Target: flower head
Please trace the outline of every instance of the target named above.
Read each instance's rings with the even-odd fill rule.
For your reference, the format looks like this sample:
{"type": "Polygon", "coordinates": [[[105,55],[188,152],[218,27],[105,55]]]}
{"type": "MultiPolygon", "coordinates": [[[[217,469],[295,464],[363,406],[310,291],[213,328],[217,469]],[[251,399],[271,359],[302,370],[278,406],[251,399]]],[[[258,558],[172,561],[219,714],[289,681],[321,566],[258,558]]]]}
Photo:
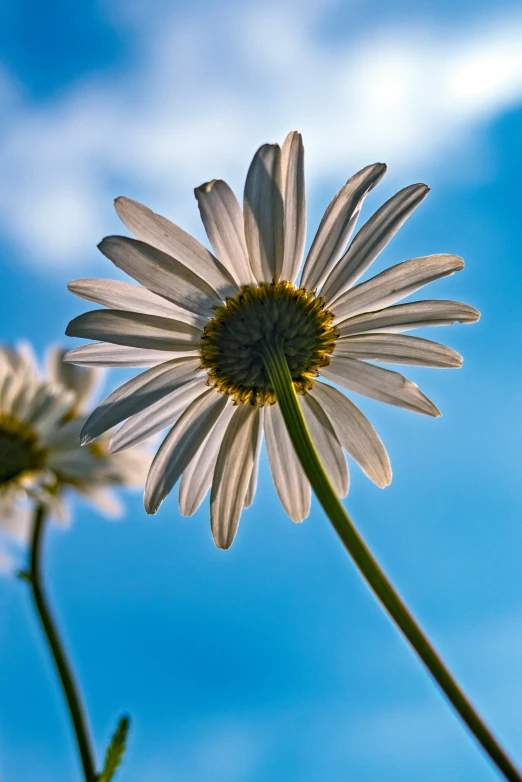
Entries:
{"type": "Polygon", "coordinates": [[[69,324],[66,334],[100,341],[67,352],[65,361],[86,366],[151,367],[109,395],[82,428],[82,442],[90,443],[111,428],[124,422],[112,438],[110,448],[116,454],[171,426],[150,468],[145,491],[145,509],[153,514],[180,478],[179,501],[182,514],[193,514],[211,488],[211,525],[216,545],[227,549],[234,539],[242,509],[252,503],[256,488],[260,447],[264,432],[275,487],[287,512],[295,522],[308,516],[311,489],[291,444],[266,368],[266,351],[275,348],[284,354],[314,443],[338,495],[345,496],[349,488],[345,449],[378,486],[387,486],[392,476],[385,448],[368,420],[346,396],[324,379],[366,396],[431,416],[440,415],[435,405],[409,380],[372,362],[445,367],[461,367],[462,357],[444,345],[402,333],[416,328],[477,321],[479,314],[473,307],[453,301],[422,301],[396,304],[428,283],[463,269],[463,259],[443,253],[402,262],[362,283],[357,282],[429,190],[423,183],[406,187],[388,200],[362,227],[349,244],[364,198],[386,173],[384,164],[371,165],[354,175],[334,197],[326,211],[305,260],[300,280],[296,283],[304,254],[306,219],[302,136],[292,131],[281,148],[276,144],[263,145],[254,157],[246,179],[243,210],[226,182],[214,179],[194,191],[213,254],[177,226],[133,200],[118,198],[115,204],[120,218],[135,238],[114,235],[101,241],[100,251],[140,285],[102,279],[82,279],[68,284],[73,294],[109,308],[83,313],[69,324]]]}
{"type": "Polygon", "coordinates": [[[26,538],[30,516],[27,500],[45,504],[56,515],[64,517],[64,499],[68,490],[73,489],[99,506],[106,513],[113,514],[118,511],[118,503],[111,490],[115,485],[137,485],[144,479],[149,460],[140,450],[118,455],[109,453],[107,436],[86,450],[80,447],[79,434],[87,418],[84,409],[97,381],[97,371],[62,364],[63,351],[56,349],[50,351],[46,376],[41,378],[30,347],[24,346],[14,350],[4,346],[0,350],[0,530],[21,538],[26,538]]]}

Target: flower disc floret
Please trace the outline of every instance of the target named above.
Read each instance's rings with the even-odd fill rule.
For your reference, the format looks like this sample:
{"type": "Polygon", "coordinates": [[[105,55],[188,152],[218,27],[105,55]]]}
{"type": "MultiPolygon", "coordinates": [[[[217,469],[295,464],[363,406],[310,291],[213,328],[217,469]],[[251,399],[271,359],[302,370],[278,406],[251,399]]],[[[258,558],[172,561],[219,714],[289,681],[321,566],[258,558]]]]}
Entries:
{"type": "Polygon", "coordinates": [[[204,329],[201,349],[202,365],[207,371],[210,383],[222,392],[233,397],[236,403],[248,403],[260,405],[276,402],[276,398],[266,370],[264,356],[268,346],[278,346],[286,357],[297,393],[303,393],[310,389],[321,368],[328,365],[338,334],[337,328],[332,325],[334,315],[326,309],[323,298],[289,283],[281,281],[245,287],[235,296],[227,299],[224,306],[215,307],[215,314],[204,329]]]}
{"type": "Polygon", "coordinates": [[[45,451],[38,446],[38,437],[31,429],[9,415],[0,414],[0,487],[26,474],[40,469],[45,461],[45,451]]]}

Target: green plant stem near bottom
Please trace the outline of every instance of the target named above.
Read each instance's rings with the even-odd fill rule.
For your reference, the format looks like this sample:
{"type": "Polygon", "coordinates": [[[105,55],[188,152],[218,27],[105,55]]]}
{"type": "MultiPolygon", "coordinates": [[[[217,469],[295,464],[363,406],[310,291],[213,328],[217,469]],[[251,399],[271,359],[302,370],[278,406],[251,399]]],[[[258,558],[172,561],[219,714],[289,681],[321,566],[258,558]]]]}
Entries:
{"type": "Polygon", "coordinates": [[[514,764],[476,711],[431,644],[428,639],[383,572],[354,525],[336,494],[323,467],[307,427],[284,355],[277,347],[267,345],[264,354],[265,364],[281,410],[289,435],[302,466],[321,505],[348,552],[371,589],[408,641],[478,742],[505,778],[511,782],[522,782],[522,776],[514,764]]]}
{"type": "Polygon", "coordinates": [[[42,582],[42,571],[41,562],[43,533],[45,527],[46,515],[44,507],[40,505],[36,510],[35,515],[30,554],[30,571],[22,574],[31,587],[32,594],[38,615],[48,644],[51,651],[73,725],[82,766],[85,782],[96,782],[97,776],[95,769],[94,755],[91,745],[87,720],[81,702],[77,685],[75,681],[48,604],[42,582]]]}

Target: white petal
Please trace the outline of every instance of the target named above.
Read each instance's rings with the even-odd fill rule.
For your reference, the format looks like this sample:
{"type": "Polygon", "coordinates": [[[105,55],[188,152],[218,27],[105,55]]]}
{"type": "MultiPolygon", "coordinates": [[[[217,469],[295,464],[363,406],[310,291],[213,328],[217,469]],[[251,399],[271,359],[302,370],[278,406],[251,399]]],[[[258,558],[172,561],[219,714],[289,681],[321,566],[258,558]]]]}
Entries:
{"type": "Polygon", "coordinates": [[[334,355],[338,357],[345,356],[350,358],[396,364],[403,364],[443,368],[457,368],[462,366],[462,357],[454,350],[439,343],[415,337],[396,334],[377,333],[377,334],[368,333],[360,335],[348,337],[338,340],[335,347],[334,355]]]}
{"type": "MultiPolygon", "coordinates": [[[[16,539],[18,543],[25,546],[29,546],[33,530],[34,520],[34,511],[32,507],[23,505],[16,501],[17,497],[8,495],[3,497],[0,506],[0,531],[16,539]]],[[[6,571],[6,566],[11,564],[9,560],[3,558],[5,552],[0,549],[0,574],[4,575],[6,571]]]]}
{"type": "MultiPolygon", "coordinates": [[[[73,408],[75,400],[74,393],[71,391],[58,392],[50,393],[46,384],[41,384],[42,394],[38,392],[27,406],[26,412],[24,416],[18,415],[19,420],[23,420],[38,432],[43,443],[55,429],[61,419],[73,408]]],[[[14,412],[13,417],[17,417],[14,412]]]]}
{"type": "Polygon", "coordinates": [[[81,415],[68,421],[60,426],[55,427],[53,431],[51,431],[46,439],[46,447],[56,451],[78,449],[80,442],[80,431],[86,419],[85,415],[81,415]]]}
{"type": "Polygon", "coordinates": [[[6,367],[2,378],[0,392],[0,412],[7,414],[14,414],[14,408],[23,387],[20,382],[21,380],[17,373],[11,369],[6,367]]]}
{"type": "Polygon", "coordinates": [[[179,387],[197,376],[200,362],[199,358],[191,357],[172,360],[150,369],[129,380],[106,397],[98,406],[84,424],[81,434],[81,445],[91,442],[105,432],[160,400],[179,387]]]}
{"type": "Polygon", "coordinates": [[[59,479],[72,479],[75,483],[94,480],[98,477],[98,470],[102,468],[100,461],[87,449],[82,449],[77,446],[74,450],[50,452],[47,461],[48,467],[58,474],[59,479]]]}
{"type": "Polygon", "coordinates": [[[426,300],[393,306],[376,312],[364,313],[345,320],[338,324],[340,336],[344,337],[369,332],[381,332],[394,333],[408,331],[412,329],[431,326],[444,326],[458,322],[466,324],[476,322],[481,314],[474,308],[469,305],[458,302],[445,300],[426,300]]]}
{"type": "MultiPolygon", "coordinates": [[[[54,396],[44,384],[38,383],[22,385],[16,375],[12,372],[7,391],[9,402],[9,411],[13,417],[19,420],[26,420],[32,409],[37,409],[40,403],[46,404],[53,400],[54,396]]],[[[74,397],[71,393],[71,399],[74,397]]]]}
{"type": "Polygon", "coordinates": [[[193,237],[165,218],[155,213],[140,203],[124,197],[118,197],[115,202],[115,208],[120,218],[129,230],[137,239],[154,247],[175,259],[187,269],[204,280],[224,299],[228,296],[232,296],[237,292],[237,288],[230,274],[222,264],[202,245],[193,237]]]}
{"type": "Polygon", "coordinates": [[[112,519],[117,519],[122,518],[124,511],[124,506],[115,491],[103,485],[91,484],[87,485],[77,486],[74,488],[89,502],[102,512],[105,517],[112,519]]]}
{"type": "Polygon", "coordinates": [[[350,358],[336,358],[335,356],[330,359],[330,364],[321,370],[321,374],[333,382],[342,385],[350,390],[376,400],[435,417],[441,415],[436,407],[419,389],[416,385],[398,373],[387,370],[350,358]]]}
{"type": "Polygon", "coordinates": [[[114,310],[94,310],[82,314],[70,322],[66,330],[66,335],[71,336],[105,341],[137,348],[148,348],[171,351],[196,350],[201,338],[201,331],[193,326],[188,324],[162,317],[114,310]]]}
{"type": "Polygon", "coordinates": [[[285,510],[291,519],[296,522],[301,522],[309,515],[311,496],[310,485],[296,454],[287,431],[280,409],[279,404],[266,405],[264,425],[267,449],[272,476],[278,495],[285,510]]]}
{"type": "Polygon", "coordinates": [[[406,187],[387,201],[363,226],[354,238],[348,250],[328,276],[321,292],[325,299],[327,305],[334,300],[355,283],[376,258],[403,224],[407,218],[424,199],[430,190],[425,184],[417,184],[406,187]]]}
{"type": "Polygon", "coordinates": [[[222,304],[221,298],[205,279],[199,276],[196,271],[151,245],[125,237],[108,236],[98,246],[101,252],[119,268],[149,290],[182,308],[186,309],[204,317],[210,317],[212,313],[212,306],[222,304]]]}
{"type": "Polygon", "coordinates": [[[281,174],[281,150],[277,144],[265,144],[256,152],[249,169],[246,180],[243,207],[245,236],[252,270],[258,282],[271,282],[273,278],[279,279],[282,267],[284,247],[283,206],[281,174]]]}
{"type": "Polygon", "coordinates": [[[284,255],[281,278],[294,283],[302,262],[306,237],[306,201],[304,167],[304,148],[301,135],[293,130],[286,138],[281,151],[282,187],[284,206],[284,255]]]}
{"type": "Polygon", "coordinates": [[[75,393],[69,389],[61,391],[63,387],[49,384],[44,381],[37,384],[32,384],[21,390],[18,397],[13,404],[12,413],[14,417],[29,424],[37,421],[40,425],[44,419],[48,421],[49,426],[54,425],[61,416],[61,411],[70,411],[75,402],[75,393]]]}
{"type": "Polygon", "coordinates": [[[301,406],[310,434],[323,466],[337,495],[343,497],[347,496],[349,485],[349,477],[346,460],[341,445],[330,420],[317,400],[308,394],[298,396],[301,406]]]}
{"type": "Polygon", "coordinates": [[[248,487],[244,502],[244,508],[248,508],[252,505],[255,495],[257,487],[260,455],[263,438],[264,408],[260,408],[259,413],[259,418],[258,435],[255,452],[255,457],[248,487]]]}
{"type": "Polygon", "coordinates": [[[343,447],[355,460],[372,481],[382,488],[390,484],[392,476],[390,462],[384,446],[372,425],[362,413],[346,396],[336,389],[322,382],[315,382],[310,393],[319,403],[329,418],[343,447]]]}
{"type": "Polygon", "coordinates": [[[367,281],[354,287],[335,300],[328,308],[334,313],[337,322],[364,312],[376,311],[394,304],[401,299],[410,295],[422,287],[437,279],[450,275],[464,268],[463,258],[451,255],[439,254],[409,260],[391,267],[367,281]]]}
{"type": "Polygon", "coordinates": [[[166,317],[182,321],[203,329],[206,323],[207,319],[178,306],[142,287],[128,282],[96,278],[85,278],[70,282],[67,286],[70,292],[81,298],[113,309],[137,312],[166,317]]]}
{"type": "Polygon", "coordinates": [[[137,348],[103,342],[96,342],[72,349],[64,354],[63,360],[68,363],[89,366],[114,367],[150,367],[172,359],[190,355],[190,351],[171,351],[137,348]]]}
{"type": "Polygon", "coordinates": [[[237,407],[225,433],[219,452],[213,478],[210,503],[211,511],[211,526],[214,542],[218,548],[227,549],[232,545],[238,526],[254,463],[259,427],[259,408],[242,404],[237,407]]]}
{"type": "Polygon", "coordinates": [[[169,426],[173,425],[177,419],[193,400],[202,393],[206,386],[206,378],[202,377],[188,382],[127,420],[112,438],[110,445],[111,453],[117,453],[140,443],[169,426]]]}
{"type": "Polygon", "coordinates": [[[227,397],[211,388],[207,390],[191,403],[168,434],[159,449],[152,463],[145,487],[144,504],[147,514],[156,513],[161,503],[169,493],[192,459],[218,419],[227,402],[227,397]]]}
{"type": "Polygon", "coordinates": [[[73,391],[76,396],[75,409],[80,410],[93,393],[97,386],[101,378],[101,371],[93,368],[79,368],[64,362],[64,357],[65,351],[61,348],[54,348],[49,351],[46,364],[47,372],[47,377],[50,381],[73,391]]]}
{"type": "Polygon", "coordinates": [[[34,503],[38,503],[45,506],[49,516],[53,517],[63,526],[69,525],[70,519],[69,507],[63,496],[58,495],[51,493],[45,489],[28,489],[27,494],[34,503]]]}
{"type": "Polygon", "coordinates": [[[37,371],[38,363],[36,355],[33,346],[28,342],[23,340],[18,342],[16,348],[12,349],[5,345],[1,348],[1,352],[3,359],[11,370],[15,371],[16,375],[22,378],[22,383],[36,381],[38,373],[37,371]]]}
{"type": "Polygon", "coordinates": [[[131,487],[144,485],[145,480],[151,463],[151,455],[148,450],[141,448],[135,448],[115,455],[111,454],[107,461],[107,466],[104,475],[101,480],[104,482],[111,481],[116,484],[123,485],[131,487]]]}
{"type": "Polygon", "coordinates": [[[330,271],[340,258],[347,243],[353,231],[364,199],[370,190],[378,184],[386,172],[386,166],[378,163],[364,168],[349,179],[334,197],[330,203],[322,219],[306,259],[300,284],[308,290],[312,290],[320,287],[330,271]]]}
{"type": "Polygon", "coordinates": [[[217,256],[239,285],[254,285],[256,281],[249,263],[244,231],[244,224],[242,210],[232,190],[223,180],[216,179],[202,185],[195,189],[195,194],[204,226],[209,240],[217,256]]]}
{"type": "Polygon", "coordinates": [[[227,427],[233,414],[236,409],[229,398],[226,405],[217,422],[210,432],[193,459],[183,473],[179,491],[179,504],[182,515],[189,516],[193,514],[201,504],[211,486],[215,466],[219,450],[227,427]]]}

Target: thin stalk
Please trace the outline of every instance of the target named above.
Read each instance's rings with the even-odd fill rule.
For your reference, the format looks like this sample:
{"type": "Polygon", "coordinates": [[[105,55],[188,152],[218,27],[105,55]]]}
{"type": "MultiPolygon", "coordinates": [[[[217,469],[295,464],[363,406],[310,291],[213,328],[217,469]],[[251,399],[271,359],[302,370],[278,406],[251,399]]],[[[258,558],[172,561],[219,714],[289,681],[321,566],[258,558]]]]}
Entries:
{"type": "Polygon", "coordinates": [[[267,346],[264,353],[265,364],[273,387],[290,437],[302,466],[321,505],[355,564],[377,598],[408,641],[475,738],[505,778],[511,782],[522,782],[522,776],[470,702],[437,653],[424,633],[383,572],[354,525],[336,494],[323,467],[311,437],[298,400],[285,356],[277,347],[267,346]]]}
{"type": "Polygon", "coordinates": [[[87,720],[80,698],[78,687],[76,683],[48,605],[42,583],[41,557],[42,553],[42,543],[46,514],[44,506],[40,505],[36,508],[30,553],[30,572],[22,574],[31,586],[32,594],[45,636],[52,654],[75,733],[77,745],[83,769],[85,782],[96,782],[97,776],[95,769],[94,755],[91,745],[87,720]]]}

